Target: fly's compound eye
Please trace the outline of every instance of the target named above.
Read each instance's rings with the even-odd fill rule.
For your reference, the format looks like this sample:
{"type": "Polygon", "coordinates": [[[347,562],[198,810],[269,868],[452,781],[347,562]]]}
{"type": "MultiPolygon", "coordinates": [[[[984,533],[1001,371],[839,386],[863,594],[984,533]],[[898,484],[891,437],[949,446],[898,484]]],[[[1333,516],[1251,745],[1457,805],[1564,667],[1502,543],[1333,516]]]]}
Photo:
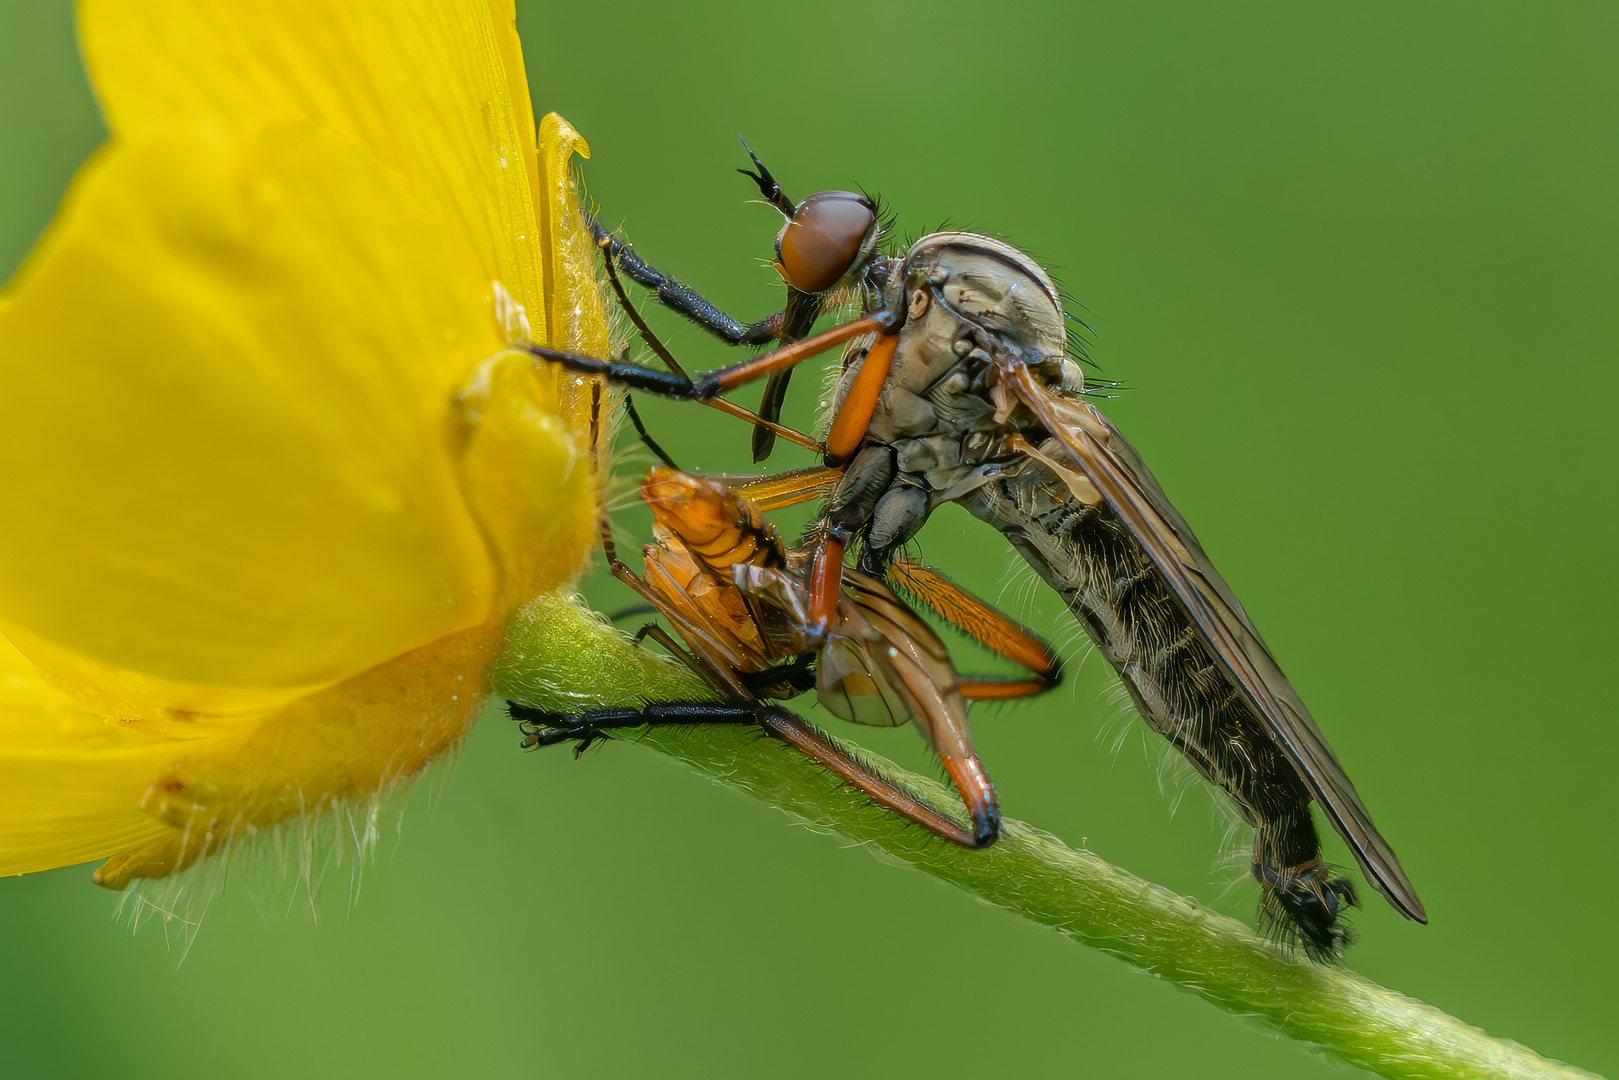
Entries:
{"type": "Polygon", "coordinates": [[[859,258],[876,223],[875,209],[871,201],[859,194],[844,191],[814,193],[801,202],[792,218],[776,237],[776,267],[788,284],[801,292],[818,293],[829,289],[846,274],[859,258]]]}

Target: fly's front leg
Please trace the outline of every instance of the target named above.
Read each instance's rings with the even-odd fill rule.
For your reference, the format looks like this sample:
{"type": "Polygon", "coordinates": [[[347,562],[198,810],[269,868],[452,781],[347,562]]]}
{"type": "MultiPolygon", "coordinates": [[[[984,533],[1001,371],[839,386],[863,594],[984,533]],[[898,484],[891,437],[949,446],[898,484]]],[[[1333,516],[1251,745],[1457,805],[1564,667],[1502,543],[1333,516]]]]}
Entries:
{"type": "Polygon", "coordinates": [[[529,343],[520,348],[539,359],[549,361],[579,374],[602,378],[611,383],[632,389],[679,400],[693,400],[699,396],[691,378],[649,367],[583,355],[529,343]]]}
{"type": "Polygon", "coordinates": [[[601,377],[612,383],[674,399],[710,402],[723,392],[796,365],[857,337],[874,332],[886,333],[897,320],[886,311],[860,317],[800,341],[733,365],[705,373],[694,380],[671,372],[569,352],[531,343],[520,347],[532,355],[581,374],[601,377]]]}
{"type": "Polygon", "coordinates": [[[720,393],[792,367],[801,362],[866,334],[894,334],[904,315],[885,310],[862,316],[756,357],[708,373],[695,380],[696,396],[701,400],[706,400],[720,393]]]}
{"type": "Polygon", "coordinates": [[[687,319],[720,340],[731,345],[763,345],[778,339],[785,324],[785,312],[778,312],[753,323],[742,323],[725,313],[690,286],[648,264],[636,254],[631,246],[621,241],[586,213],[586,220],[598,244],[610,260],[629,278],[653,293],[659,303],[687,319]]]}

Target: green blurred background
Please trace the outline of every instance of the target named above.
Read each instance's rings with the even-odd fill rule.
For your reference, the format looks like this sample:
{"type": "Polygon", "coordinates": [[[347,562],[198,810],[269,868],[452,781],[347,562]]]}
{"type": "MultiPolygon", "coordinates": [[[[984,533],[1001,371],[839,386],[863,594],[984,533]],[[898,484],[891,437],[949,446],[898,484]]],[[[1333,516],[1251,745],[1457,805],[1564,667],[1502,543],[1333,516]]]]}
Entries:
{"type": "MultiPolygon", "coordinates": [[[[602,213],[656,260],[745,318],[771,311],[780,291],[762,260],[779,220],[736,174],[741,130],[792,193],[857,185],[886,196],[908,237],[947,221],[1004,235],[1045,261],[1085,307],[1104,374],[1133,388],[1108,406],[1202,538],[1304,695],[1422,893],[1434,923],[1411,926],[1370,895],[1352,962],[1361,972],[1542,1052],[1598,1071],[1619,1072],[1614,701],[1614,364],[1616,8],[1612,4],[1388,3],[863,4],[829,0],[813,7],[700,3],[519,4],[536,109],[562,111],[593,144],[584,176],[602,213]]],[[[886,865],[633,747],[523,755],[508,724],[490,713],[431,798],[419,793],[352,906],[344,870],[320,915],[264,916],[239,885],[225,891],[183,967],[156,926],[131,939],[84,866],[0,883],[0,1075],[783,1076],[922,1074],[1310,1077],[1348,1070],[917,874],[886,865]]],[[[1195,787],[1180,804],[1139,724],[1105,701],[1106,666],[1094,660],[1046,701],[979,710],[976,729],[1007,809],[1144,876],[1247,920],[1255,896],[1220,859],[1225,823],[1195,787]]],[[[74,51],[67,3],[0,2],[0,275],[20,261],[101,130],[74,51]]],[[[1069,624],[990,530],[949,509],[921,537],[924,556],[1066,641],[1069,624]]],[[[744,467],[745,431],[665,406],[647,412],[678,458],[709,469],[744,467]]],[[[866,744],[921,764],[914,732],[852,732],[866,744]]],[[[731,358],[698,335],[676,330],[671,340],[699,368],[731,358]]],[[[629,603],[614,583],[590,583],[600,606],[629,603]]],[[[800,385],[794,421],[811,422],[814,389],[800,385]]]]}

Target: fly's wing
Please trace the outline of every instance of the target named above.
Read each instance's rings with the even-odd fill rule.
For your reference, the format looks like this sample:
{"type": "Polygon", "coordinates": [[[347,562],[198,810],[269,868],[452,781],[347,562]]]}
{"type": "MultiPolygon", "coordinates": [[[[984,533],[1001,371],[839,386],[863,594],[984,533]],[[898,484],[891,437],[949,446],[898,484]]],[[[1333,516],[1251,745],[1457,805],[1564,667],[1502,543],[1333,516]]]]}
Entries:
{"type": "Polygon", "coordinates": [[[813,466],[789,472],[765,476],[753,475],[707,474],[708,478],[718,480],[742,498],[754,504],[755,508],[763,512],[795,505],[830,495],[843,475],[843,469],[825,466],[813,466]]]}
{"type": "Polygon", "coordinates": [[[1101,413],[1080,402],[1055,398],[1035,381],[1021,362],[1009,365],[1005,373],[1017,396],[1070,452],[1083,473],[1136,538],[1248,702],[1265,721],[1344,841],[1352,848],[1369,883],[1406,917],[1426,924],[1427,914],[1389,845],[1379,833],[1338,761],[1236,598],[1133,448],[1101,413]]]}
{"type": "MultiPolygon", "coordinates": [[[[909,721],[911,713],[880,660],[871,651],[878,638],[846,599],[840,605],[839,616],[816,662],[816,684],[819,701],[834,715],[846,721],[872,726],[899,726],[909,721]]],[[[786,626],[802,627],[808,622],[808,600],[801,582],[786,570],[743,563],[732,566],[733,583],[751,603],[776,609],[784,615],[786,626]]]]}
{"type": "Polygon", "coordinates": [[[872,650],[883,646],[859,635],[848,633],[846,626],[832,632],[818,660],[816,673],[818,698],[823,706],[842,720],[869,726],[901,726],[911,718],[911,712],[886,665],[879,662],[872,650]]]}

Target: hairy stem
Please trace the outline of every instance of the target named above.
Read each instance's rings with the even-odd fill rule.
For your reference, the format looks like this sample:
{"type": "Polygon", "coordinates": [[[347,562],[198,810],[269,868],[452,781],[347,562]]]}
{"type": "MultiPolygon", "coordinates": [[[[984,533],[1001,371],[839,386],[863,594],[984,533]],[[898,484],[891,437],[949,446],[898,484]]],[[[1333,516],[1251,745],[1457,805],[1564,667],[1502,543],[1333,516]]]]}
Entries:
{"type": "MultiPolygon", "coordinates": [[[[1008,818],[1000,842],[985,852],[964,852],[874,807],[862,795],[835,783],[808,759],[749,728],[707,727],[648,731],[629,736],[761,801],[832,829],[980,897],[1173,983],[1228,1011],[1258,1019],[1339,1059],[1392,1078],[1536,1078],[1593,1076],[1547,1059],[1344,969],[1311,963],[1262,939],[1249,927],[1130,874],[1035,827],[1008,818]]],[[[693,700],[710,696],[691,673],[634,646],[570,597],[554,596],[535,601],[516,617],[495,674],[496,691],[511,700],[551,710],[655,700],[693,700]]],[[[869,755],[860,756],[941,809],[956,802],[941,785],[869,755]]]]}

